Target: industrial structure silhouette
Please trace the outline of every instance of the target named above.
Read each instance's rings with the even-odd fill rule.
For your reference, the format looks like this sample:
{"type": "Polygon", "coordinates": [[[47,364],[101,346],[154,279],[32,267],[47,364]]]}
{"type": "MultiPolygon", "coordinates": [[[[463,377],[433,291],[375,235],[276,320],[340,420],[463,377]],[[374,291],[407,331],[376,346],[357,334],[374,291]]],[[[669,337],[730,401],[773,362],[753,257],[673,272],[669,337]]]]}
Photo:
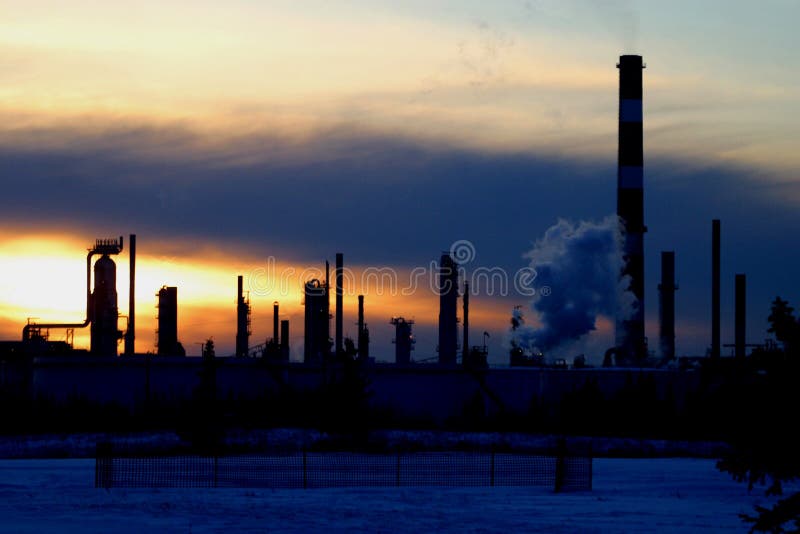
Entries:
{"type": "MultiPolygon", "coordinates": [[[[364,295],[358,295],[358,329],[355,341],[344,337],[343,253],[336,253],[334,278],[326,261],[324,279],[313,278],[304,283],[304,342],[302,363],[290,361],[289,321],[280,319],[278,301],[273,304],[272,337],[261,344],[250,344],[253,331],[250,300],[241,275],[237,278],[235,353],[222,368],[230,370],[223,382],[239,395],[286,387],[308,389],[327,382],[342,363],[357,362],[372,369],[374,392],[381,382],[386,390],[377,400],[413,415],[430,409],[428,400],[435,398],[435,417],[445,418],[459,411],[473,394],[482,397],[483,411],[528,407],[532,393],[540,398],[556,397],[594,372],[602,380],[601,389],[619,388],[620,378],[575,362],[572,376],[548,382],[534,373],[560,372],[565,365],[527,356],[517,348],[510,356],[508,369],[489,369],[485,345],[469,347],[469,286],[466,280],[460,293],[459,265],[449,252],[441,254],[438,265],[439,318],[437,356],[414,361],[410,354],[415,348],[414,321],[397,315],[389,320],[395,328],[395,364],[379,364],[370,357],[370,338],[366,320],[364,295]],[[463,302],[462,341],[459,346],[458,297],[463,302]],[[332,283],[335,301],[334,336],[330,333],[332,283]],[[254,370],[256,361],[273,365],[272,371],[254,370]]],[[[123,253],[123,238],[97,240],[86,257],[86,320],[75,324],[30,322],[23,327],[21,340],[0,342],[0,356],[4,361],[29,363],[33,370],[25,379],[34,392],[64,398],[76,394],[133,406],[156,391],[176,399],[189,395],[198,363],[189,358],[175,359],[187,355],[178,337],[178,288],[163,286],[158,291],[157,356],[134,354],[135,320],[136,235],[129,236],[130,288],[128,322],[124,331],[120,330],[116,285],[116,265],[112,257],[123,253]],[[49,330],[91,328],[89,354],[73,349],[70,343],[49,341],[49,330]],[[145,372],[147,391],[136,390],[145,372]],[[119,341],[124,339],[123,358],[117,358],[119,341]],[[128,389],[112,385],[129,384],[128,389]]],[[[675,251],[664,251],[661,255],[659,357],[652,358],[645,334],[644,291],[646,284],[644,258],[644,166],[643,143],[643,57],[625,54],[619,58],[619,140],[617,186],[617,213],[624,238],[622,280],[627,280],[635,300],[632,314],[616,319],[616,344],[606,354],[605,365],[624,369],[663,370],[663,364],[675,360],[675,251]]],[[[720,358],[720,220],[712,221],[712,334],[710,356],[720,358]]],[[[746,357],[745,321],[745,275],[736,274],[735,356],[746,357]]],[[[657,380],[673,383],[683,392],[696,387],[695,377],[660,373],[657,380]]]]}

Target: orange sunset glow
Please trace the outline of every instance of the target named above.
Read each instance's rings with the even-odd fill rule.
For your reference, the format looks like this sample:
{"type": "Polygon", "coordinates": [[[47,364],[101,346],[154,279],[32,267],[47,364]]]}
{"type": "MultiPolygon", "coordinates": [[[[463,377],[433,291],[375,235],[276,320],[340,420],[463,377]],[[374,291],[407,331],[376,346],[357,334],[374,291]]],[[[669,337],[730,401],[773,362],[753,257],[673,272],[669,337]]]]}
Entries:
{"type": "MultiPolygon", "coordinates": [[[[189,354],[199,354],[199,344],[213,337],[221,354],[232,353],[235,334],[236,275],[243,274],[253,311],[253,346],[272,336],[272,303],[278,300],[282,317],[297,327],[291,334],[292,358],[302,360],[303,282],[315,278],[324,279],[324,263],[314,266],[281,262],[257,256],[232,258],[219,252],[192,254],[180,249],[174,254],[153,254],[146,252],[147,242],[139,237],[136,268],[137,335],[135,351],[142,353],[155,351],[157,323],[156,294],[162,285],[178,286],[179,310],[179,337],[189,354]]],[[[14,258],[5,264],[8,275],[0,288],[5,301],[0,308],[0,337],[16,339],[29,318],[38,323],[61,322],[81,322],[85,317],[85,251],[91,240],[82,241],[64,236],[31,235],[7,240],[0,247],[0,254],[14,258]]],[[[370,328],[374,335],[391,337],[393,330],[388,319],[399,315],[415,320],[420,326],[435,327],[438,320],[438,296],[432,291],[430,274],[418,279],[412,288],[410,272],[382,268],[354,266],[348,268],[345,278],[345,334],[354,337],[358,294],[365,294],[370,328]]],[[[505,328],[507,304],[479,298],[471,319],[482,328],[495,330],[505,328]]],[[[117,265],[117,291],[120,314],[119,329],[126,330],[129,267],[127,249],[113,259],[117,265]]],[[[89,338],[87,328],[74,330],[75,348],[88,348],[89,338]]],[[[65,330],[52,330],[51,340],[65,340],[65,330]]],[[[389,345],[377,354],[390,361],[393,348],[389,345]]],[[[424,333],[420,342],[436,343],[431,333],[424,333]]]]}

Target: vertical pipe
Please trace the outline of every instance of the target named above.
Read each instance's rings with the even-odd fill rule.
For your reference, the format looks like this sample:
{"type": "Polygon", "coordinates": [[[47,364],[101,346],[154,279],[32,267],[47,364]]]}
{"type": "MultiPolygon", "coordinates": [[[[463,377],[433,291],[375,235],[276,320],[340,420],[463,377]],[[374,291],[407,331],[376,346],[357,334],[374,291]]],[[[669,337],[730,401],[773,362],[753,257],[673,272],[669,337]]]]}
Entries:
{"type": "Polygon", "coordinates": [[[336,253],[335,282],[335,344],[335,351],[338,356],[344,353],[343,340],[343,253],[336,253]]]}
{"type": "Polygon", "coordinates": [[[274,301],[273,306],[273,343],[278,345],[280,341],[279,332],[279,305],[278,301],[274,301]]]}
{"type": "Polygon", "coordinates": [[[721,353],[720,334],[720,262],[720,220],[715,218],[712,222],[712,331],[711,354],[711,358],[719,358],[721,353]]]}
{"type": "Polygon", "coordinates": [[[280,338],[281,356],[284,361],[288,361],[290,353],[289,340],[289,320],[281,320],[280,326],[281,326],[280,338]]]}
{"type": "Polygon", "coordinates": [[[358,295],[358,330],[357,335],[358,333],[359,349],[360,347],[361,339],[364,328],[364,295],[358,295]]]}
{"type": "Polygon", "coordinates": [[[658,287],[660,299],[659,308],[660,314],[660,345],[661,355],[664,360],[671,360],[675,358],[675,291],[677,287],[675,283],[675,255],[673,251],[661,251],[661,282],[658,287]]]}
{"type": "Polygon", "coordinates": [[[364,295],[358,295],[358,355],[360,360],[369,360],[369,336],[364,316],[364,295]]]}
{"type": "Polygon", "coordinates": [[[135,351],[135,275],[136,253],[136,234],[130,234],[129,245],[129,296],[128,319],[128,327],[125,339],[125,354],[129,356],[133,355],[135,351]]]}
{"type": "Polygon", "coordinates": [[[236,346],[236,356],[243,357],[247,355],[248,345],[247,320],[247,303],[245,302],[243,288],[243,275],[237,276],[237,323],[236,346]]]}
{"type": "Polygon", "coordinates": [[[626,359],[634,362],[647,356],[644,322],[644,248],[643,237],[646,230],[643,214],[643,140],[642,71],[644,67],[641,55],[622,55],[617,66],[619,70],[619,123],[617,213],[621,223],[624,237],[624,265],[623,274],[630,277],[630,290],[636,298],[632,317],[617,323],[617,343],[626,359]]]}
{"type": "Polygon", "coordinates": [[[746,350],[746,274],[735,274],[735,358],[744,358],[746,350]]]}
{"type": "Polygon", "coordinates": [[[303,300],[305,309],[304,310],[304,363],[316,363],[317,354],[314,354],[315,344],[315,331],[314,333],[315,324],[314,309],[317,304],[314,297],[314,287],[311,281],[304,284],[304,295],[303,300]]]}
{"type": "Polygon", "coordinates": [[[87,309],[86,325],[94,321],[94,305],[92,297],[91,278],[92,257],[95,253],[95,250],[90,250],[87,255],[86,268],[86,287],[87,309]]]}
{"type": "Polygon", "coordinates": [[[320,319],[324,324],[320,324],[321,330],[323,333],[320,337],[320,349],[323,360],[326,362],[331,353],[330,338],[330,288],[331,284],[330,277],[330,266],[328,261],[326,260],[325,265],[326,269],[325,290],[324,289],[325,298],[323,304],[324,309],[320,319]]]}
{"type": "Polygon", "coordinates": [[[462,359],[462,363],[467,364],[469,357],[469,283],[465,279],[464,284],[463,307],[463,338],[462,359]]]}

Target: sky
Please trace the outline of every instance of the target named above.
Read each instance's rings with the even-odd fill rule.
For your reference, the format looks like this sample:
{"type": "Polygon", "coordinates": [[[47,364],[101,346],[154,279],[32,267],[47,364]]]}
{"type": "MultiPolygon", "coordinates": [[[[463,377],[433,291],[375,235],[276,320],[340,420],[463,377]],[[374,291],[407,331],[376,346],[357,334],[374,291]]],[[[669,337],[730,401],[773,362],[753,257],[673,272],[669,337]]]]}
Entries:
{"type": "MultiPolygon", "coordinates": [[[[797,306],[800,294],[794,275],[800,268],[795,233],[800,226],[797,140],[800,133],[800,63],[795,25],[800,10],[797,2],[675,1],[322,2],[174,1],[131,3],[77,0],[69,3],[0,1],[0,267],[0,339],[17,339],[26,320],[81,322],[84,316],[84,255],[95,239],[137,233],[137,351],[155,350],[155,294],[162,285],[179,286],[179,337],[191,355],[210,336],[224,354],[234,347],[236,275],[245,275],[253,309],[253,346],[271,336],[271,303],[277,299],[291,324],[293,359],[302,358],[302,278],[341,251],[359,281],[365,269],[393,269],[402,281],[460,241],[469,241],[473,254],[465,272],[497,268],[512,275],[527,266],[526,254],[558,219],[598,221],[615,212],[618,55],[632,53],[644,56],[645,246],[647,336],[657,346],[659,251],[675,250],[677,279],[677,354],[703,355],[710,342],[710,220],[722,219],[722,343],[733,342],[733,274],[748,276],[748,342],[764,340],[770,303],[778,294],[797,306]],[[270,281],[288,270],[295,270],[284,288],[270,281]]],[[[435,357],[437,297],[423,285],[414,292],[370,290],[369,284],[347,288],[345,330],[355,336],[355,293],[364,292],[375,357],[393,359],[391,316],[415,319],[416,359],[435,357]]],[[[514,305],[523,305],[535,325],[529,297],[512,290],[474,293],[470,317],[473,344],[481,344],[486,330],[492,363],[505,363],[508,320],[514,305]]],[[[613,341],[611,322],[601,316],[591,337],[563,348],[565,357],[582,351],[596,361],[613,341]]],[[[127,250],[118,259],[120,314],[127,314],[127,250]]],[[[76,345],[87,344],[85,333],[76,332],[76,345]]]]}

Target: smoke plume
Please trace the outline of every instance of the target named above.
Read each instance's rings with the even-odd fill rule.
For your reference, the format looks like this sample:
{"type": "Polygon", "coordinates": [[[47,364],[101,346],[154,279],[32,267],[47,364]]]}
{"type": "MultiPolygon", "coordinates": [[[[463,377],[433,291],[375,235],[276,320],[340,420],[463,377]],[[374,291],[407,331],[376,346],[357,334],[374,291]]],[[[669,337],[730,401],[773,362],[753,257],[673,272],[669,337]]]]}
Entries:
{"type": "Polygon", "coordinates": [[[583,221],[576,223],[562,219],[546,231],[544,235],[525,256],[537,273],[536,285],[539,290],[530,307],[538,319],[539,327],[521,323],[512,331],[513,343],[524,349],[546,352],[564,343],[576,340],[595,330],[598,316],[626,318],[633,309],[635,298],[627,289],[630,280],[621,278],[623,238],[617,216],[610,216],[597,223],[583,221]]]}

